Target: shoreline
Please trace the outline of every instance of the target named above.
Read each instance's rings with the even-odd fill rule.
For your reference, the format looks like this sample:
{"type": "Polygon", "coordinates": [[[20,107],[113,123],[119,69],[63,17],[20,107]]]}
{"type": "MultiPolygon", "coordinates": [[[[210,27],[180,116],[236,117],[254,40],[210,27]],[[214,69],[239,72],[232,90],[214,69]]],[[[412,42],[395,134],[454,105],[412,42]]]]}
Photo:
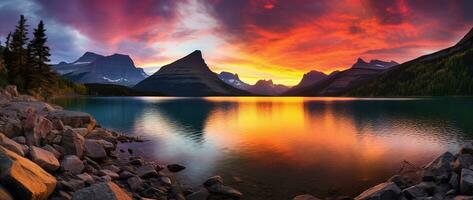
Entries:
{"type": "MultiPolygon", "coordinates": [[[[175,164],[163,165],[157,162],[144,159],[130,149],[117,147],[122,143],[136,143],[147,142],[141,138],[124,135],[101,127],[90,114],[64,110],[58,106],[37,100],[30,96],[18,94],[14,86],[9,86],[0,90],[0,149],[0,170],[8,171],[14,167],[8,163],[23,166],[20,174],[6,173],[0,177],[0,199],[80,199],[188,199],[192,200],[219,199],[250,199],[234,188],[224,185],[223,180],[220,176],[214,176],[205,181],[198,190],[193,190],[173,178],[172,174],[185,170],[185,166],[175,164]],[[24,182],[22,173],[32,177],[41,187],[31,187],[31,183],[24,182]]],[[[370,188],[355,197],[342,196],[329,199],[473,199],[473,141],[463,145],[455,155],[447,152],[441,155],[428,164],[421,168],[414,166],[407,162],[402,167],[400,174],[393,176],[386,181],[370,188]]],[[[319,199],[309,194],[295,196],[292,200],[314,200],[319,199]]]]}

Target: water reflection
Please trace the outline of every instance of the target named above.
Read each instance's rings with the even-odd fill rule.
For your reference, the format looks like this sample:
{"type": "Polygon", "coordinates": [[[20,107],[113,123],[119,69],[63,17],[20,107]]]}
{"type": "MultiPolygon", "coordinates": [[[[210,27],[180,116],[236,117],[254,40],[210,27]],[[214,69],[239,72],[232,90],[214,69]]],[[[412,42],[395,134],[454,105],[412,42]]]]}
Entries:
{"type": "Polygon", "coordinates": [[[240,189],[251,199],[287,199],[299,193],[310,193],[326,196],[334,193],[351,195],[357,193],[378,182],[385,180],[399,169],[403,160],[407,160],[419,166],[446,150],[455,150],[464,139],[471,138],[469,134],[473,129],[473,125],[469,122],[473,114],[473,101],[467,98],[449,99],[376,99],[326,98],[267,98],[263,97],[223,98],[164,98],[144,97],[142,98],[98,98],[76,99],[68,103],[58,102],[70,109],[82,110],[93,114],[103,126],[131,134],[144,135],[153,140],[136,147],[146,156],[166,163],[175,162],[184,164],[189,167],[179,175],[191,185],[198,185],[209,176],[217,174],[223,175],[226,181],[240,189]],[[244,181],[239,182],[235,177],[244,181]]]}

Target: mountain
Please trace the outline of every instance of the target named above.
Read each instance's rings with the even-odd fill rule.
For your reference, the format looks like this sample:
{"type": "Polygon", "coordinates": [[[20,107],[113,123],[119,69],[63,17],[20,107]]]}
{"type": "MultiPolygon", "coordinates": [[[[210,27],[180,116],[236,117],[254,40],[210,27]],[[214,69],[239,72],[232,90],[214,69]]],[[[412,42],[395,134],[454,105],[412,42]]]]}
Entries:
{"type": "Polygon", "coordinates": [[[332,73],[328,76],[322,80],[310,85],[302,87],[296,87],[286,92],[284,95],[297,96],[337,96],[345,93],[355,87],[377,76],[392,67],[399,64],[393,61],[387,62],[376,60],[371,60],[369,63],[364,61],[363,59],[359,58],[356,63],[352,65],[352,67],[346,70],[342,71],[337,71],[332,73]]]}
{"type": "Polygon", "coordinates": [[[137,68],[134,64],[133,60],[127,55],[117,54],[106,56],[101,55],[90,52],[87,52],[77,60],[71,63],[62,62],[52,67],[53,69],[64,77],[75,82],[84,83],[91,83],[114,84],[128,86],[132,86],[144,79],[148,76],[143,70],[142,68],[137,68]]]}
{"type": "Polygon", "coordinates": [[[281,84],[273,84],[272,80],[260,80],[258,81],[247,90],[251,92],[251,93],[259,95],[265,95],[274,96],[279,95],[285,92],[290,88],[286,86],[281,84]]]}
{"type": "Polygon", "coordinates": [[[313,70],[303,75],[303,76],[301,80],[297,85],[290,89],[294,89],[306,87],[314,84],[320,81],[324,80],[329,76],[325,74],[325,73],[314,70],[313,70]]]}
{"type": "Polygon", "coordinates": [[[457,95],[473,95],[473,27],[458,43],[453,46],[431,54],[423,56],[396,66],[388,70],[374,79],[349,91],[346,95],[359,96],[434,96],[457,95]]]}
{"type": "Polygon", "coordinates": [[[213,73],[208,67],[203,58],[201,52],[197,50],[186,56],[172,63],[162,67],[154,74],[137,84],[133,89],[146,92],[158,92],[166,95],[175,96],[227,96],[250,95],[249,92],[235,88],[227,84],[218,78],[217,74],[213,73]]]}
{"type": "Polygon", "coordinates": [[[222,71],[218,76],[220,79],[221,80],[230,85],[236,88],[244,90],[247,90],[252,86],[244,82],[239,79],[238,74],[233,74],[229,72],[222,71]]]}

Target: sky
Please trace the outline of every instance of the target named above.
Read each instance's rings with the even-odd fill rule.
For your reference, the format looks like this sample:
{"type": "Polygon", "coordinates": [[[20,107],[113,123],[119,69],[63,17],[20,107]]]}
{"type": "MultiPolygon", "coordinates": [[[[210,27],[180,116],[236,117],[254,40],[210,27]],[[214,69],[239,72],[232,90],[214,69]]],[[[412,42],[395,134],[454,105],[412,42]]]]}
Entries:
{"type": "Polygon", "coordinates": [[[201,50],[208,66],[215,72],[227,71],[237,73],[244,82],[253,83],[260,79],[271,79],[276,83],[291,85],[297,84],[303,74],[311,70],[317,70],[327,73],[348,68],[360,57],[366,60],[377,59],[389,61],[393,60],[401,63],[455,44],[473,27],[473,1],[469,0],[99,0],[0,0],[0,41],[4,42],[7,34],[12,31],[21,13],[26,16],[31,30],[41,19],[45,22],[53,64],[61,61],[72,62],[87,51],[108,55],[115,53],[127,54],[131,56],[137,66],[145,68],[145,72],[152,73],[160,67],[188,54],[195,50],[201,50]]]}

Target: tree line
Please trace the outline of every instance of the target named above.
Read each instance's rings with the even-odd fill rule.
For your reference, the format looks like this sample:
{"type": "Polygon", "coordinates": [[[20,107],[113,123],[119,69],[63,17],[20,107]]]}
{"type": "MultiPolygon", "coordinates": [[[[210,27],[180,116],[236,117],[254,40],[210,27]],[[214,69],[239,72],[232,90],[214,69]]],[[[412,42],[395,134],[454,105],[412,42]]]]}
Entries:
{"type": "Polygon", "coordinates": [[[28,27],[25,16],[21,15],[14,31],[9,33],[5,42],[5,46],[0,46],[0,85],[12,84],[17,86],[19,92],[27,93],[39,97],[48,98],[61,93],[84,93],[85,87],[71,82],[62,78],[51,69],[50,63],[50,49],[47,44],[46,30],[42,19],[34,30],[31,41],[28,37],[28,27]]]}

